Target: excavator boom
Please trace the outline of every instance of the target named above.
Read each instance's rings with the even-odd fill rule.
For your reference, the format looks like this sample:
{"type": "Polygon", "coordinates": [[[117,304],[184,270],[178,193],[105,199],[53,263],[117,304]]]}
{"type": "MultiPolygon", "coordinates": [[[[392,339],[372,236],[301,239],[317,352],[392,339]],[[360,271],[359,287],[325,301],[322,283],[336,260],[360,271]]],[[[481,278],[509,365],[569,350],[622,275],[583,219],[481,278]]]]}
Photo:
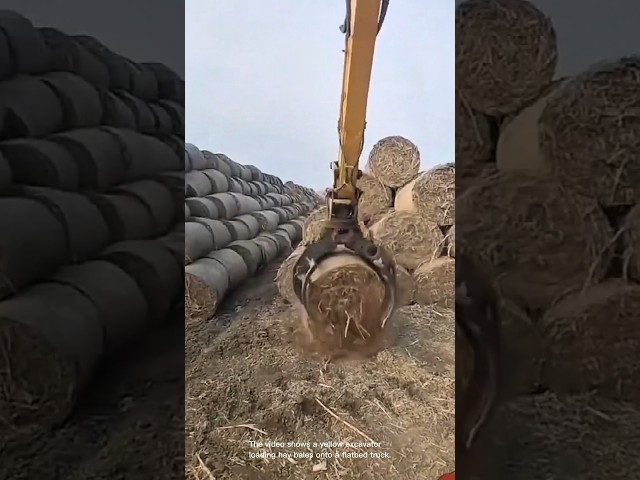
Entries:
{"type": "Polygon", "coordinates": [[[347,0],[347,15],[342,28],[345,34],[345,55],[340,119],[339,121],[340,153],[334,183],[334,199],[356,203],[356,184],[358,177],[360,156],[363,148],[367,106],[375,47],[376,39],[381,23],[381,8],[384,0],[347,0]]]}

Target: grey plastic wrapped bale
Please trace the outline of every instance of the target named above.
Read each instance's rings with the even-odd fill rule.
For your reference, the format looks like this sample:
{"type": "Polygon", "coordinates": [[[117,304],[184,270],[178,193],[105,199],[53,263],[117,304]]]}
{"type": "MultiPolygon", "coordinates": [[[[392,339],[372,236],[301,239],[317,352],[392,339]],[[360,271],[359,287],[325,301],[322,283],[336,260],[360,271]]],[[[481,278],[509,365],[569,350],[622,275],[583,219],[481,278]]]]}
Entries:
{"type": "Polygon", "coordinates": [[[138,337],[149,326],[148,309],[146,301],[138,286],[132,278],[121,269],[107,261],[91,261],[82,264],[65,267],[49,279],[53,282],[70,286],[84,294],[97,308],[98,315],[104,328],[105,337],[104,342],[106,354],[114,353],[138,337]]]}
{"type": "Polygon", "coordinates": [[[136,130],[141,133],[148,134],[154,134],[156,130],[156,119],[148,103],[125,91],[119,91],[115,94],[120,97],[130,108],[134,115],[136,126],[136,130]]]}
{"type": "Polygon", "coordinates": [[[62,190],[77,191],[80,185],[79,178],[79,169],[70,152],[65,148],[49,140],[27,138],[6,141],[0,144],[0,150],[3,154],[7,165],[10,165],[15,183],[26,185],[41,186],[55,188],[62,190]]]}
{"type": "Polygon", "coordinates": [[[9,51],[0,56],[0,60],[6,60],[6,64],[0,69],[0,81],[16,74],[37,74],[45,72],[51,69],[51,55],[44,38],[28,19],[14,11],[3,10],[0,19],[0,28],[9,51]]]}
{"type": "Polygon", "coordinates": [[[136,283],[144,296],[149,309],[149,314],[152,323],[157,325],[166,321],[167,316],[182,288],[183,270],[176,261],[174,254],[162,241],[154,240],[140,241],[120,242],[113,245],[100,254],[99,259],[109,261],[127,273],[136,283]]]}
{"type": "Polygon", "coordinates": [[[233,239],[232,235],[227,226],[222,221],[192,217],[191,220],[185,223],[185,264],[190,263],[204,256],[212,250],[223,248],[230,243],[233,239]]]}
{"type": "Polygon", "coordinates": [[[191,211],[188,204],[185,201],[184,208],[184,214],[185,220],[186,220],[191,217],[191,211]]]}
{"type": "Polygon", "coordinates": [[[282,252],[279,240],[271,234],[265,233],[266,234],[261,234],[256,237],[255,240],[262,252],[262,258],[263,262],[261,266],[265,267],[275,260],[279,255],[282,252]]]}
{"type": "Polygon", "coordinates": [[[111,238],[115,241],[136,240],[140,240],[152,238],[155,230],[154,221],[148,208],[142,200],[124,193],[122,194],[105,194],[101,195],[93,194],[89,194],[89,198],[99,209],[109,228],[111,238]]]}
{"type": "MultiPolygon", "coordinates": [[[[104,109],[104,113],[103,124],[109,126],[120,128],[128,128],[132,130],[136,128],[136,118],[134,113],[128,105],[120,97],[109,91],[106,91],[101,93],[101,99],[104,109]]],[[[166,134],[171,133],[171,128],[169,131],[161,132],[166,134]]]]}
{"type": "Polygon", "coordinates": [[[5,138],[26,138],[41,137],[61,130],[64,125],[64,120],[62,106],[55,94],[45,83],[38,79],[24,76],[20,76],[2,83],[2,103],[0,111],[4,120],[1,136],[5,138]]]}
{"type": "Polygon", "coordinates": [[[239,254],[243,259],[247,267],[249,275],[253,275],[258,271],[262,264],[262,251],[255,239],[250,240],[239,240],[231,242],[227,247],[227,248],[232,250],[239,254]]]}
{"type": "Polygon", "coordinates": [[[243,215],[259,209],[260,206],[255,199],[241,194],[228,192],[224,193],[209,195],[205,198],[213,202],[218,213],[219,219],[231,219],[239,215],[243,215]]]}
{"type": "Polygon", "coordinates": [[[225,216],[221,216],[216,203],[212,199],[206,198],[189,198],[185,199],[185,206],[193,216],[197,216],[203,218],[218,219],[225,216]]]}
{"type": "Polygon", "coordinates": [[[5,188],[12,184],[14,179],[12,169],[10,164],[2,154],[0,149],[0,188],[5,188]]]}
{"type": "Polygon", "coordinates": [[[111,134],[117,139],[123,150],[127,152],[127,164],[126,180],[131,181],[148,178],[160,172],[166,172],[175,171],[179,172],[183,170],[183,160],[182,155],[180,156],[165,143],[158,139],[152,136],[125,129],[121,129],[110,127],[100,127],[105,131],[111,134]]]}
{"type": "Polygon", "coordinates": [[[28,288],[10,299],[0,302],[0,342],[4,347],[4,354],[0,356],[0,371],[12,373],[4,379],[3,395],[0,395],[0,435],[8,438],[17,426],[44,430],[62,423],[70,412],[79,391],[88,378],[103,353],[104,331],[96,305],[75,287],[52,283],[44,283],[28,288]],[[31,399],[27,404],[25,398],[31,399]]]}
{"type": "Polygon", "coordinates": [[[0,198],[0,208],[3,213],[0,217],[0,252],[11,252],[11,255],[3,255],[2,262],[2,268],[3,272],[0,283],[0,298],[5,298],[15,293],[16,291],[50,273],[69,261],[69,256],[66,243],[66,234],[64,226],[50,209],[44,204],[33,199],[17,198],[0,198]]]}
{"type": "Polygon", "coordinates": [[[239,216],[231,220],[221,220],[226,225],[230,232],[233,240],[245,240],[253,238],[259,233],[259,227],[255,218],[249,216],[238,220],[239,216]]]}
{"type": "Polygon", "coordinates": [[[297,243],[302,239],[298,234],[298,229],[297,231],[296,226],[291,223],[286,223],[279,226],[274,233],[281,232],[285,233],[291,241],[292,245],[297,243]]]}
{"type": "Polygon", "coordinates": [[[186,163],[190,164],[190,169],[198,171],[204,170],[210,168],[215,168],[217,165],[208,160],[198,148],[194,145],[189,143],[185,143],[185,152],[188,159],[186,163]]]}
{"type": "Polygon", "coordinates": [[[63,107],[63,113],[66,129],[74,129],[99,126],[102,120],[104,111],[100,96],[96,88],[80,77],[71,73],[65,72],[52,72],[42,76],[41,78],[44,83],[52,89],[60,100],[63,107]]]}
{"type": "Polygon", "coordinates": [[[210,256],[198,260],[185,268],[185,319],[210,319],[216,312],[220,303],[231,287],[238,284],[248,277],[249,270],[242,257],[232,249],[224,249],[216,252],[212,252],[210,256]]]}
{"type": "Polygon", "coordinates": [[[170,230],[177,218],[177,213],[171,191],[162,184],[153,180],[140,180],[114,188],[112,192],[127,194],[140,200],[147,208],[151,215],[152,222],[154,226],[152,237],[161,236],[170,230]]]}
{"type": "Polygon", "coordinates": [[[250,214],[258,222],[259,228],[259,232],[271,232],[275,230],[281,222],[280,221],[280,217],[276,211],[272,210],[264,210],[260,211],[254,212],[250,214]]]}
{"type": "Polygon", "coordinates": [[[84,129],[82,130],[74,130],[50,136],[49,139],[67,150],[78,168],[79,184],[81,188],[100,192],[105,191],[125,180],[127,171],[127,165],[120,146],[116,138],[106,132],[96,129],[84,129]]]}
{"type": "Polygon", "coordinates": [[[60,191],[42,187],[25,187],[20,189],[20,196],[36,200],[49,208],[51,212],[55,214],[63,226],[66,238],[69,258],[70,262],[79,262],[89,259],[108,244],[110,238],[108,227],[98,208],[87,198],[81,194],[60,191]]]}
{"type": "Polygon", "coordinates": [[[279,246],[279,254],[289,254],[293,247],[293,245],[289,236],[286,231],[280,230],[275,230],[269,234],[278,242],[279,246]]]}

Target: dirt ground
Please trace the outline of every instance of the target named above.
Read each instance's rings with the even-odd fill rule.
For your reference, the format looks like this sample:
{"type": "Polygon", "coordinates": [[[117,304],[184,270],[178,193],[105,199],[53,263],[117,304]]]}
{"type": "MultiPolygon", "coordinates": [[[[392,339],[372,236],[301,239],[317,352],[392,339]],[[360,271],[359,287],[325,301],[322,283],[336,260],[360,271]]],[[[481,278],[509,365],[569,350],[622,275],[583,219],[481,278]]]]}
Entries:
{"type": "Polygon", "coordinates": [[[275,265],[252,280],[229,299],[214,320],[187,322],[185,335],[186,363],[186,471],[188,480],[259,479],[395,479],[402,480],[433,479],[454,468],[454,311],[412,306],[403,308],[395,318],[390,347],[368,362],[329,364],[303,356],[292,343],[291,326],[295,319],[293,308],[282,301],[277,294],[274,279],[279,264],[275,265]]]}

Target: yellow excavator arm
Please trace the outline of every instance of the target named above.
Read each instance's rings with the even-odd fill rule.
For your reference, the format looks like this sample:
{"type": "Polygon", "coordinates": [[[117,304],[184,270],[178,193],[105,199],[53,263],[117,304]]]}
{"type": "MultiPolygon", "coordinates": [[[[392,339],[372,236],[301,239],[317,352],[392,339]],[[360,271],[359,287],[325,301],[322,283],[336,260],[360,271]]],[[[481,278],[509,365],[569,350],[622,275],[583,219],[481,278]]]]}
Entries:
{"type": "Polygon", "coordinates": [[[302,306],[308,311],[311,278],[320,264],[330,257],[347,253],[360,258],[378,277],[385,286],[385,296],[380,314],[380,323],[383,327],[395,309],[396,299],[395,264],[382,248],[378,248],[370,239],[364,237],[359,225],[357,211],[360,193],[356,184],[361,174],[359,163],[363,148],[367,105],[376,39],[385,17],[389,0],[346,0],[347,14],[341,30],[345,35],[345,55],[339,129],[340,150],[338,162],[332,162],[333,176],[333,187],[327,191],[327,217],[322,238],[315,242],[307,245],[294,267],[293,289],[302,306]]]}
{"type": "Polygon", "coordinates": [[[367,106],[376,39],[386,12],[389,0],[347,0],[347,14],[341,30],[345,33],[345,54],[340,118],[339,123],[340,155],[337,165],[334,164],[334,185],[333,200],[339,203],[357,204],[357,195],[356,184],[359,174],[359,161],[363,149],[367,106]]]}

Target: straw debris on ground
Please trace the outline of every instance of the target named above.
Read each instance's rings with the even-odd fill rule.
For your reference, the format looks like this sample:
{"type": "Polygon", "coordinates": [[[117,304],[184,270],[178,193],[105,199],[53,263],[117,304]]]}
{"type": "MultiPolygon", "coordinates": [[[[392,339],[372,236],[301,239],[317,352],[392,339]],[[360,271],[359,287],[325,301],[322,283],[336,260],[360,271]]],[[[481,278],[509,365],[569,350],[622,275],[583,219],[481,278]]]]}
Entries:
{"type": "Polygon", "coordinates": [[[456,87],[474,109],[489,115],[499,116],[516,111],[538,97],[541,91],[552,81],[557,61],[556,35],[551,20],[526,0],[468,0],[456,8],[456,87]]]}
{"type": "Polygon", "coordinates": [[[612,258],[613,232],[603,212],[595,201],[576,194],[561,185],[555,178],[532,172],[500,172],[478,183],[457,199],[457,246],[463,254],[467,254],[496,281],[500,291],[509,299],[524,307],[545,309],[562,293],[596,283],[604,277],[612,258]]]}
{"type": "Polygon", "coordinates": [[[265,291],[261,299],[237,308],[230,305],[234,321],[222,330],[209,321],[188,325],[186,332],[186,444],[187,456],[186,479],[191,480],[245,480],[283,478],[361,478],[367,480],[430,480],[454,469],[454,331],[453,312],[425,307],[406,307],[397,312],[392,324],[389,348],[367,362],[324,363],[299,354],[292,333],[298,321],[293,308],[278,301],[271,303],[265,291]],[[341,447],[321,447],[320,442],[343,442],[341,447]],[[321,454],[338,452],[339,458],[320,458],[321,454]],[[380,446],[357,446],[376,441],[380,446]],[[354,454],[367,454],[368,458],[354,458],[354,454]],[[378,458],[372,458],[371,453],[379,453],[378,458]]]}

